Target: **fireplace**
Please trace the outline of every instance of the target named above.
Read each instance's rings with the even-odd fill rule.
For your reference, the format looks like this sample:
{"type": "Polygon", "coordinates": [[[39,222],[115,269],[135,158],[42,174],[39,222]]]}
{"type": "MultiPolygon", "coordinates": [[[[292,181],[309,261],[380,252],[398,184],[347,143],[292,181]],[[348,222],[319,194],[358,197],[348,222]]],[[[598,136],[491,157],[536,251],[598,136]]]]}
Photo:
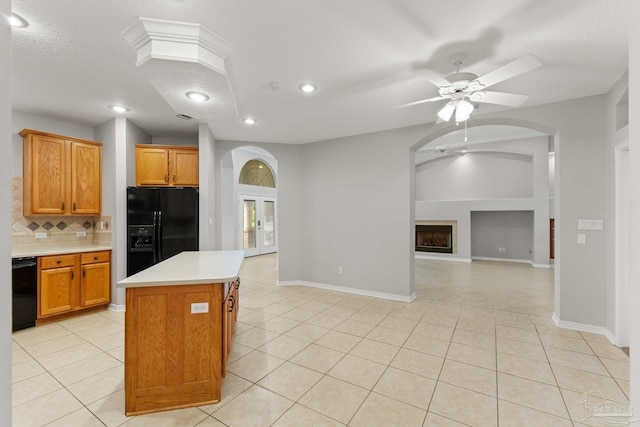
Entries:
{"type": "Polygon", "coordinates": [[[454,234],[453,232],[454,226],[450,224],[422,224],[418,223],[416,226],[416,239],[415,250],[422,252],[429,252],[454,254],[454,234]]]}

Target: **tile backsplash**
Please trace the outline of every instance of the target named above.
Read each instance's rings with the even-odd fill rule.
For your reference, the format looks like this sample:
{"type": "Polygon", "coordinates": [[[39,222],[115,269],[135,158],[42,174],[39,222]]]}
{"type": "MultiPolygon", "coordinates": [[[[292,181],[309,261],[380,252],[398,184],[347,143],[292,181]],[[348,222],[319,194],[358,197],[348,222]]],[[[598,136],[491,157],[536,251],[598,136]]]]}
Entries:
{"type": "Polygon", "coordinates": [[[111,244],[111,216],[106,216],[97,217],[93,216],[39,216],[27,217],[23,216],[23,177],[12,177],[12,245],[42,243],[40,244],[62,243],[111,244]],[[46,238],[36,238],[36,233],[46,233],[46,238]]]}

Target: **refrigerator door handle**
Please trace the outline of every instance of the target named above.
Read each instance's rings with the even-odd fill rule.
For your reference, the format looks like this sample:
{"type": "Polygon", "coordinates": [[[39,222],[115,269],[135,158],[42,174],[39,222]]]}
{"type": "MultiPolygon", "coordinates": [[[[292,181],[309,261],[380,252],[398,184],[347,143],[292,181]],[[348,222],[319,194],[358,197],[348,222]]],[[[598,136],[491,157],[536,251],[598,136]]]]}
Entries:
{"type": "Polygon", "coordinates": [[[153,233],[153,237],[154,241],[152,246],[153,252],[153,260],[154,264],[158,262],[158,258],[157,241],[157,232],[158,228],[157,217],[158,212],[154,210],[153,219],[153,227],[154,225],[153,233]]]}
{"type": "Polygon", "coordinates": [[[157,240],[158,258],[158,262],[163,260],[162,259],[162,211],[158,209],[157,216],[158,214],[157,235],[157,240]]]}

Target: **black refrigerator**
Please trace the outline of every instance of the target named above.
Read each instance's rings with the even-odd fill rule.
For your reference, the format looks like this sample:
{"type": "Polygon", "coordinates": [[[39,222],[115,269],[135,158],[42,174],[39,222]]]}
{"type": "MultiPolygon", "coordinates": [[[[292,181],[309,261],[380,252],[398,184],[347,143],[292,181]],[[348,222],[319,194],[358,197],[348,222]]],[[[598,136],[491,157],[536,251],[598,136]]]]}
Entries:
{"type": "Polygon", "coordinates": [[[183,251],[195,251],[199,250],[198,235],[198,222],[199,200],[197,188],[159,188],[127,187],[127,228],[128,232],[127,265],[127,277],[183,251]]]}

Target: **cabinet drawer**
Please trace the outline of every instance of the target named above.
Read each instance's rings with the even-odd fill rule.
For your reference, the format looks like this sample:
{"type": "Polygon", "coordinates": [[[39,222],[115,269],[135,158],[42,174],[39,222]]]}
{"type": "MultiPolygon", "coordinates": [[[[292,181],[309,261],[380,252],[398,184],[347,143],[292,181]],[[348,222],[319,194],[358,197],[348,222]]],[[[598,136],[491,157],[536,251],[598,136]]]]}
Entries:
{"type": "Polygon", "coordinates": [[[73,266],[75,263],[75,255],[62,255],[41,257],[41,261],[40,268],[44,270],[45,269],[49,269],[53,268],[73,266]]]}
{"type": "Polygon", "coordinates": [[[100,251],[102,252],[97,252],[81,253],[81,264],[86,264],[104,262],[110,262],[110,251],[100,251]]]}

